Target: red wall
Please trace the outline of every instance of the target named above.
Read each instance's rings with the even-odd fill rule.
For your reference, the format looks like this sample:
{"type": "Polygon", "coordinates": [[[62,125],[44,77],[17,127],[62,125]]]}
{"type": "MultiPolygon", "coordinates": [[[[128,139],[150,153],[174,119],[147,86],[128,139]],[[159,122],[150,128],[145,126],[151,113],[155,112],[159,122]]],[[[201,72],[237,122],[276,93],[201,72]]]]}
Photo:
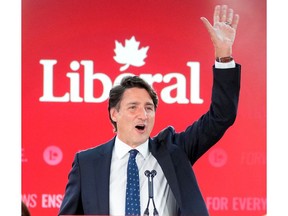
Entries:
{"type": "Polygon", "coordinates": [[[234,59],[242,65],[242,78],[241,95],[237,120],[215,147],[208,151],[194,166],[195,171],[209,210],[212,216],[221,215],[263,215],[266,211],[266,2],[262,0],[222,1],[218,0],[208,1],[174,1],[170,0],[160,1],[132,1],[82,0],[68,1],[44,0],[40,1],[22,0],[22,199],[27,205],[33,215],[49,216],[57,214],[63,195],[68,175],[74,155],[77,151],[98,145],[114,136],[113,129],[108,117],[106,96],[107,90],[117,77],[125,73],[131,73],[139,75],[159,77],[160,82],[152,84],[160,96],[160,105],[156,115],[156,124],[153,131],[153,135],[169,124],[174,126],[178,132],[198,118],[208,109],[211,95],[212,75],[211,69],[214,62],[213,45],[199,17],[205,16],[212,22],[214,6],[218,4],[227,4],[240,14],[240,22],[233,51],[234,59]],[[119,71],[123,65],[115,60],[116,40],[125,47],[125,40],[132,42],[133,35],[139,45],[135,53],[148,46],[147,57],[142,57],[143,63],[140,67],[132,66],[137,63],[133,61],[125,71],[119,71]],[[167,91],[173,85],[179,86],[177,90],[167,91]],[[165,82],[162,77],[175,77],[165,82]],[[192,100],[199,97],[204,103],[192,100]],[[178,102],[168,101],[178,97],[178,102]],[[199,70],[191,63],[199,64],[199,70]],[[195,74],[201,75],[199,81],[195,74]],[[162,95],[166,91],[169,97],[162,95]]]}

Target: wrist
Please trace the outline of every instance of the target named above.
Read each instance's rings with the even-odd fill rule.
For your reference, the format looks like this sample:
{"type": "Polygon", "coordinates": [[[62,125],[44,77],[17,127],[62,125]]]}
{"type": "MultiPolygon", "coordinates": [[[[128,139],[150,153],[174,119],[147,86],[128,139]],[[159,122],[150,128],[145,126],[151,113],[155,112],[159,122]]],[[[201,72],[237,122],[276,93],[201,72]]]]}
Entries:
{"type": "Polygon", "coordinates": [[[218,62],[222,63],[226,63],[230,62],[234,60],[232,56],[227,56],[223,57],[216,57],[215,61],[216,60],[218,62]]]}
{"type": "Polygon", "coordinates": [[[225,48],[216,48],[215,51],[215,58],[219,57],[217,58],[232,56],[232,47],[227,47],[225,48]]]}

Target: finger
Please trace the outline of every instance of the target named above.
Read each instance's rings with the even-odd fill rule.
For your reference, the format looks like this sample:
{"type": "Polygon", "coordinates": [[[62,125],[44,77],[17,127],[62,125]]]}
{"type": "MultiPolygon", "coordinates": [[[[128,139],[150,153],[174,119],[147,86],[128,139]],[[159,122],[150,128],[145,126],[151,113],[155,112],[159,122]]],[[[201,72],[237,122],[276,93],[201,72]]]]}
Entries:
{"type": "Polygon", "coordinates": [[[234,9],[230,9],[229,8],[227,17],[226,21],[227,23],[232,24],[234,11],[232,10],[234,9]]]}
{"type": "Polygon", "coordinates": [[[205,17],[201,17],[200,19],[201,19],[204,24],[204,25],[208,31],[210,35],[213,35],[214,34],[213,27],[210,23],[205,17]]]}
{"type": "Polygon", "coordinates": [[[220,15],[220,21],[222,22],[226,22],[227,12],[227,5],[222,5],[220,15]]]}
{"type": "Polygon", "coordinates": [[[233,19],[233,24],[232,22],[231,27],[235,29],[236,30],[237,29],[240,17],[238,14],[236,14],[233,19]]]}
{"type": "Polygon", "coordinates": [[[214,14],[214,25],[218,22],[220,21],[220,7],[218,4],[216,7],[215,5],[214,14]]]}

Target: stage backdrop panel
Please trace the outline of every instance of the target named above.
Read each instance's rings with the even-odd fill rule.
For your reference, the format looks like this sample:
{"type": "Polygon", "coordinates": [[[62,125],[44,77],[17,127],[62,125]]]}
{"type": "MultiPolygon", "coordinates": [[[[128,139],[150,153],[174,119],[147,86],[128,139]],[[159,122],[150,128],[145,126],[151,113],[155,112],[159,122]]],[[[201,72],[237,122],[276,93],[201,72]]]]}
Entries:
{"type": "Polygon", "coordinates": [[[225,136],[196,163],[194,167],[205,200],[212,216],[262,215],[266,214],[266,1],[260,0],[223,1],[217,0],[201,1],[147,0],[143,1],[127,0],[120,1],[94,0],[43,0],[39,1],[23,0],[22,5],[22,198],[33,215],[49,216],[56,215],[62,200],[73,158],[76,152],[99,145],[114,136],[113,129],[109,121],[107,109],[107,100],[109,89],[123,77],[128,74],[140,75],[152,83],[159,95],[160,104],[156,114],[156,123],[152,136],[168,125],[173,125],[177,131],[183,130],[187,125],[196,120],[208,109],[211,97],[212,77],[212,67],[214,63],[214,53],[212,44],[200,17],[205,15],[212,23],[214,7],[218,4],[229,4],[241,17],[233,52],[234,59],[242,65],[242,81],[238,114],[235,124],[226,132],[225,136]],[[132,55],[136,58],[126,58],[132,55]]]}

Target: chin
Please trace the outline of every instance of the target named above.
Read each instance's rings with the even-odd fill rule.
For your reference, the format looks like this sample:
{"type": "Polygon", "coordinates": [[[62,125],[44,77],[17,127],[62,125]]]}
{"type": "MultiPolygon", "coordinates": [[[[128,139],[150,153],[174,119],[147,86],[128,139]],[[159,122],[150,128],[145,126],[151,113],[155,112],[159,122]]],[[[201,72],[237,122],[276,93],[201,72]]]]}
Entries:
{"type": "Polygon", "coordinates": [[[147,141],[148,137],[148,136],[143,137],[145,136],[141,137],[141,138],[137,140],[138,145],[142,144],[147,141]]]}

